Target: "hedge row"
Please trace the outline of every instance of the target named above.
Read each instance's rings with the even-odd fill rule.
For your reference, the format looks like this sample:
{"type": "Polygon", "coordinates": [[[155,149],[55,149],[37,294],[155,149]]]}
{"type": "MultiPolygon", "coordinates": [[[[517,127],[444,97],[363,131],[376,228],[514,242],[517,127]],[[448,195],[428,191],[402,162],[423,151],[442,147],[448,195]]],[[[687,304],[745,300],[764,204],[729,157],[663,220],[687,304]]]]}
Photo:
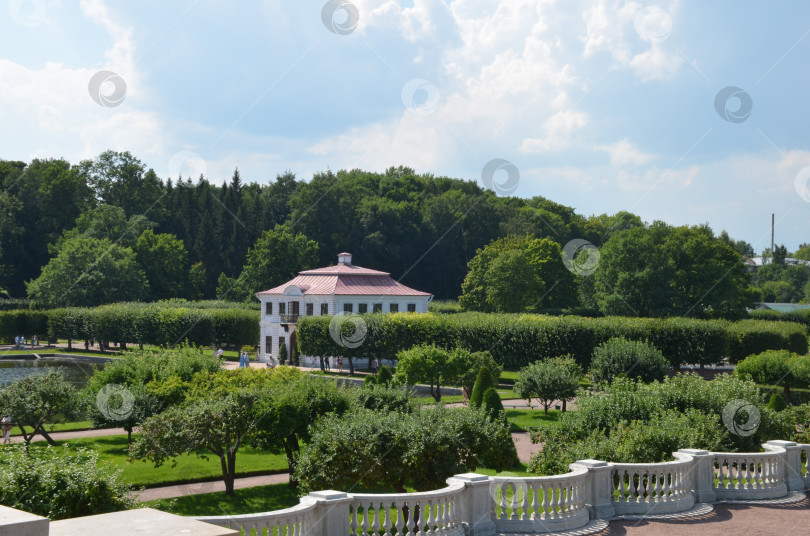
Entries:
{"type": "Polygon", "coordinates": [[[42,337],[47,334],[48,317],[46,313],[42,311],[24,310],[0,311],[0,343],[7,344],[13,343],[15,336],[23,336],[29,339],[34,335],[42,337]]]}
{"type": "Polygon", "coordinates": [[[46,335],[51,339],[93,340],[100,341],[161,345],[171,345],[186,341],[195,345],[226,344],[233,346],[255,346],[259,339],[259,312],[250,308],[236,306],[216,308],[216,302],[188,307],[168,302],[159,302],[150,304],[140,303],[113,304],[94,308],[66,308],[43,311],[23,310],[0,312],[0,341],[7,344],[13,342],[15,336],[22,335],[29,338],[35,334],[42,338],[46,335]]]}
{"type": "Polygon", "coordinates": [[[645,340],[654,344],[675,367],[685,363],[706,364],[719,363],[725,356],[735,360],[760,351],[763,347],[779,349],[785,348],[797,353],[807,353],[807,329],[800,324],[781,322],[704,320],[680,318],[662,319],[618,317],[589,318],[570,316],[519,315],[468,313],[450,315],[428,314],[364,315],[360,317],[337,317],[334,322],[342,322],[343,340],[349,343],[342,347],[335,341],[336,323],[330,333],[331,317],[303,317],[298,326],[299,350],[306,355],[334,355],[391,358],[399,351],[423,342],[448,347],[462,346],[474,351],[489,350],[500,364],[509,369],[516,370],[536,360],[571,353],[579,363],[587,367],[594,348],[612,337],[621,336],[631,340],[645,340]],[[355,344],[361,332],[352,337],[356,324],[362,324],[365,334],[360,345],[355,344]]]}
{"type": "Polygon", "coordinates": [[[259,311],[233,307],[225,309],[178,307],[163,303],[148,304],[128,303],[88,308],[69,308],[48,310],[48,334],[52,338],[125,342],[142,344],[171,345],[186,341],[195,345],[226,344],[233,346],[256,345],[259,339],[259,311]]]}
{"type": "Polygon", "coordinates": [[[786,312],[782,312],[769,309],[757,309],[749,312],[750,319],[790,322],[795,322],[803,324],[810,327],[810,309],[803,309],[786,312]]]}

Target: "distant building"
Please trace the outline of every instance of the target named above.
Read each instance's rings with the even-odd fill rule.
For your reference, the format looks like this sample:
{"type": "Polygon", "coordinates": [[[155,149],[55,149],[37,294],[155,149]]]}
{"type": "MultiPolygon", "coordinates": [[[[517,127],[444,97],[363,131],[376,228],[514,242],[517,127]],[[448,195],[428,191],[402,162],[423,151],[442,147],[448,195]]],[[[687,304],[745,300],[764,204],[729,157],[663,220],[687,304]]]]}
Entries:
{"type": "Polygon", "coordinates": [[[761,302],[757,303],[755,309],[762,310],[760,309],[774,310],[780,312],[791,312],[799,310],[810,309],[810,304],[784,303],[775,303],[761,302]]]}
{"type": "Polygon", "coordinates": [[[351,253],[339,253],[337,265],[300,272],[296,278],[276,287],[255,294],[261,302],[260,337],[259,356],[264,360],[277,357],[280,344],[284,342],[289,352],[292,346],[296,344],[295,333],[300,316],[322,315],[407,312],[416,313],[426,313],[432,294],[407,287],[392,279],[389,273],[353,265],[351,253]]]}
{"type": "MultiPolygon", "coordinates": [[[[760,256],[754,257],[748,257],[743,257],[743,262],[749,272],[754,273],[761,267],[772,262],[772,257],[766,257],[764,258],[760,256]]],[[[785,265],[789,266],[804,265],[810,266],[810,261],[788,257],[785,257],[785,265]]]]}

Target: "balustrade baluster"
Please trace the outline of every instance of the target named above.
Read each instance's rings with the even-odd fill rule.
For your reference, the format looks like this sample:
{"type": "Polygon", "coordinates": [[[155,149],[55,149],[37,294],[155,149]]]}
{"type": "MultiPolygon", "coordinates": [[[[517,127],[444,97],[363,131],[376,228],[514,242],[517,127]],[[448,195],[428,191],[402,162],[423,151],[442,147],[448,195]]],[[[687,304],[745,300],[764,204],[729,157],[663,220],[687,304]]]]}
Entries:
{"type": "Polygon", "coordinates": [[[370,514],[371,516],[370,509],[372,503],[364,503],[363,506],[363,519],[361,524],[362,532],[362,536],[368,536],[368,530],[370,526],[369,522],[370,514]]]}
{"type": "Polygon", "coordinates": [[[624,487],[624,478],[625,470],[620,470],[616,473],[619,475],[618,486],[618,502],[625,502],[624,487]]]}
{"type": "Polygon", "coordinates": [[[529,491],[529,487],[527,483],[522,483],[520,487],[522,494],[520,505],[522,511],[519,516],[521,520],[526,520],[529,515],[529,497],[528,499],[529,491]]]}
{"type": "Polygon", "coordinates": [[[542,504],[541,502],[539,517],[542,519],[546,519],[548,516],[548,509],[549,505],[548,494],[548,490],[547,486],[541,486],[542,500],[542,504]]]}
{"type": "Polygon", "coordinates": [[[406,524],[405,515],[405,508],[406,504],[399,504],[395,503],[395,507],[394,507],[397,511],[397,523],[396,521],[397,533],[396,531],[397,536],[403,536],[407,528],[406,524]]]}
{"type": "Polygon", "coordinates": [[[637,503],[642,502],[643,496],[643,474],[640,470],[635,472],[638,480],[635,487],[636,494],[635,501],[637,503]]]}
{"type": "Polygon", "coordinates": [[[373,505],[374,509],[374,520],[371,526],[371,531],[373,535],[377,536],[381,527],[380,517],[382,513],[382,508],[383,508],[381,503],[375,501],[373,505]]]}
{"type": "Polygon", "coordinates": [[[550,515],[553,520],[559,517],[558,509],[559,503],[559,491],[558,484],[552,483],[550,487],[551,492],[550,511],[550,515]]]}
{"type": "Polygon", "coordinates": [[[508,519],[508,505],[507,498],[509,487],[509,481],[504,481],[500,487],[501,497],[500,504],[501,502],[501,519],[508,519]]]}
{"type": "Polygon", "coordinates": [[[410,502],[406,502],[405,505],[408,509],[408,517],[406,527],[406,534],[415,534],[415,530],[416,524],[415,515],[416,505],[411,506],[410,502]]]}
{"type": "Polygon", "coordinates": [[[358,506],[353,506],[350,511],[350,534],[356,536],[357,534],[358,523],[357,519],[358,511],[358,506]]]}
{"type": "Polygon", "coordinates": [[[511,506],[511,510],[510,519],[514,520],[518,519],[518,495],[520,488],[516,482],[511,483],[512,493],[512,497],[510,502],[511,506]]]}
{"type": "Polygon", "coordinates": [[[527,490],[530,494],[531,498],[528,505],[528,519],[533,520],[537,519],[541,512],[538,512],[539,507],[539,503],[538,492],[542,490],[542,486],[539,486],[534,482],[528,485],[527,490]]]}
{"type": "Polygon", "coordinates": [[[428,499],[425,505],[422,506],[422,508],[427,508],[427,515],[425,523],[421,530],[426,534],[431,535],[436,534],[436,531],[434,531],[434,525],[435,521],[434,514],[434,505],[432,500],[428,499]]]}
{"type": "Polygon", "coordinates": [[[393,527],[392,519],[391,518],[392,512],[395,512],[395,508],[393,511],[390,504],[383,505],[381,503],[381,514],[384,514],[384,518],[382,518],[382,528],[384,532],[383,536],[392,536],[391,532],[391,528],[393,527]]]}

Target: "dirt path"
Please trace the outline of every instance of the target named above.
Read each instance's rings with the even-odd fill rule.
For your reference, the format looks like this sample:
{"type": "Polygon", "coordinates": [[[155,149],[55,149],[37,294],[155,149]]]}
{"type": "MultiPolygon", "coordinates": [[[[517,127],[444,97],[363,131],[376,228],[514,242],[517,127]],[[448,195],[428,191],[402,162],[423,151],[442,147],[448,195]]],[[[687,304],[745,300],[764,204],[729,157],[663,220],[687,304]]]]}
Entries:
{"type": "MultiPolygon", "coordinates": [[[[89,437],[98,437],[118,435],[125,435],[128,433],[122,428],[107,428],[103,429],[93,429],[72,431],[54,432],[48,432],[50,437],[55,440],[78,439],[89,437]]],[[[24,441],[22,435],[14,435],[10,438],[12,443],[19,443],[24,441]]],[[[43,441],[46,439],[37,433],[32,441],[43,441]]]]}
{"type": "MultiPolygon", "coordinates": [[[[202,482],[158,487],[146,489],[138,493],[138,500],[142,502],[159,499],[162,499],[224,491],[225,487],[223,480],[202,482]]],[[[283,483],[289,482],[289,473],[287,473],[236,478],[234,484],[235,489],[240,489],[258,486],[283,483]]]]}

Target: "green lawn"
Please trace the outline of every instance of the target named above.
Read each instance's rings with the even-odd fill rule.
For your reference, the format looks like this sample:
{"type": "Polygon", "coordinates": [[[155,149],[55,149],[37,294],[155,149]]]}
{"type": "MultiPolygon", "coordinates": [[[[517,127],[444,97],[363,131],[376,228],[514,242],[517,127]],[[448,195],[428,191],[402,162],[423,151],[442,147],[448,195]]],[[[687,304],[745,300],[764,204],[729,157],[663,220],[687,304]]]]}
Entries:
{"type": "Polygon", "coordinates": [[[118,353],[104,353],[97,351],[89,351],[74,349],[76,350],[68,350],[65,348],[60,347],[58,348],[38,348],[32,351],[30,348],[20,349],[0,350],[0,355],[10,355],[53,354],[57,356],[62,355],[76,355],[96,357],[106,357],[111,358],[118,357],[118,353]]]}
{"type": "Polygon", "coordinates": [[[283,483],[248,488],[236,490],[233,497],[226,495],[224,491],[197,495],[192,495],[171,499],[166,499],[144,502],[142,505],[184,516],[201,516],[234,515],[263,512],[287,508],[299,503],[298,493],[287,484],[283,483]]]}
{"type": "Polygon", "coordinates": [[[550,409],[547,415],[542,409],[538,410],[518,409],[510,409],[506,411],[506,416],[512,432],[524,432],[529,431],[529,428],[544,425],[550,425],[555,426],[559,425],[559,420],[562,414],[561,410],[556,410],[550,409]]]}
{"type": "MultiPolygon", "coordinates": [[[[126,482],[135,486],[150,486],[169,485],[177,483],[221,479],[220,459],[211,456],[207,461],[191,455],[183,455],[177,458],[177,466],[171,467],[171,461],[156,469],[152,463],[141,461],[127,462],[127,435],[120,435],[56,441],[58,445],[66,444],[73,448],[84,447],[98,452],[100,463],[123,469],[122,477],[126,482]]],[[[286,457],[281,454],[274,454],[243,446],[238,451],[236,460],[237,476],[246,476],[287,471],[286,457]]],[[[45,441],[32,444],[46,446],[45,441]]]]}

